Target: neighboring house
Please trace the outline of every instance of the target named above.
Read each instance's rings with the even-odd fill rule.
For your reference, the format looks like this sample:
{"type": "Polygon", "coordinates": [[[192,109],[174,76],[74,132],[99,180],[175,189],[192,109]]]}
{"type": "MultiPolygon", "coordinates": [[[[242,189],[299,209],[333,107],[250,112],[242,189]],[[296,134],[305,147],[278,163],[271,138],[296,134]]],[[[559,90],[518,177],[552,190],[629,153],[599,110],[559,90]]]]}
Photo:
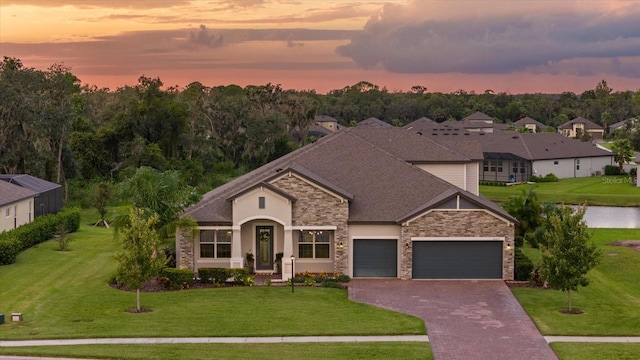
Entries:
{"type": "Polygon", "coordinates": [[[394,125],[392,125],[374,117],[370,117],[357,123],[357,126],[379,127],[391,127],[394,125]]]}
{"type": "MultiPolygon", "coordinates": [[[[465,172],[478,164],[478,148],[469,143],[454,149],[400,128],[358,126],[332,134],[269,163],[205,194],[200,202],[187,209],[183,215],[193,217],[198,223],[198,234],[192,242],[187,230],[178,230],[176,243],[178,266],[195,270],[201,267],[243,268],[246,252],[255,255],[255,272],[273,273],[276,253],[283,253],[283,280],[292,277],[290,256],[295,257],[295,272],[340,272],[356,278],[371,277],[450,279],[513,279],[514,225],[517,221],[493,202],[477,195],[477,182],[467,191],[429,172],[429,165],[451,165],[450,171],[465,172]]],[[[465,174],[442,174],[452,181],[466,178],[465,174]]]]}
{"type": "Polygon", "coordinates": [[[584,177],[603,174],[604,166],[614,164],[614,154],[607,150],[602,149],[589,142],[582,142],[575,139],[567,138],[557,133],[519,133],[511,131],[497,131],[493,133],[471,132],[456,126],[454,121],[450,127],[447,122],[435,127],[427,125],[423,127],[415,126],[409,131],[415,132],[439,142],[445,143],[450,142],[457,143],[473,141],[478,142],[482,149],[484,160],[478,176],[482,181],[519,182],[529,181],[532,175],[543,176],[552,173],[560,178],[584,177]]]}
{"type": "Polygon", "coordinates": [[[479,111],[467,116],[460,120],[462,127],[466,130],[470,132],[477,132],[490,133],[494,132],[494,128],[495,126],[493,118],[479,111]]]}
{"type": "Polygon", "coordinates": [[[34,203],[33,209],[35,217],[48,214],[56,214],[63,207],[63,189],[61,185],[54,183],[26,174],[0,174],[0,179],[5,181],[33,191],[37,194],[34,203]]]}
{"type": "Polygon", "coordinates": [[[558,132],[562,134],[563,136],[573,138],[582,138],[586,134],[590,138],[596,140],[602,140],[604,135],[604,128],[601,126],[589,120],[582,117],[577,117],[563,124],[558,127],[558,132]]]}
{"type": "Polygon", "coordinates": [[[37,194],[33,191],[4,181],[0,181],[0,232],[11,230],[34,220],[33,207],[34,199],[37,194]]]}
{"type": "Polygon", "coordinates": [[[543,132],[546,127],[547,126],[534,119],[527,116],[513,123],[517,130],[522,128],[527,129],[531,132],[534,133],[543,132]]]}
{"type": "Polygon", "coordinates": [[[618,130],[623,131],[631,131],[635,128],[634,127],[637,122],[637,118],[630,118],[610,125],[608,129],[608,133],[613,133],[618,130]]]}
{"type": "Polygon", "coordinates": [[[334,132],[340,129],[341,127],[336,119],[326,115],[317,115],[314,117],[313,124],[315,125],[323,128],[331,132],[334,132]]]}
{"type": "Polygon", "coordinates": [[[425,117],[420,117],[422,118],[417,119],[414,121],[403,126],[406,130],[410,130],[414,128],[415,127],[419,127],[421,128],[425,126],[433,126],[437,125],[437,122],[429,118],[425,117]]]}

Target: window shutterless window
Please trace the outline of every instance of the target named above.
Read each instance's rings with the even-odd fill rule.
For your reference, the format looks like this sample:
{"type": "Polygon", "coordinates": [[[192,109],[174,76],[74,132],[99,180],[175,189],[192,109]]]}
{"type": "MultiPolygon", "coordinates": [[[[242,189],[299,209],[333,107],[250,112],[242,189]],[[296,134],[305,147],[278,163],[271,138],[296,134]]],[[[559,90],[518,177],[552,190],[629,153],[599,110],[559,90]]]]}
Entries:
{"type": "Polygon", "coordinates": [[[231,258],[231,244],[232,234],[231,230],[200,230],[200,258],[231,258]]]}
{"type": "Polygon", "coordinates": [[[326,259],[330,258],[330,245],[334,235],[332,230],[305,230],[303,231],[298,231],[298,257],[302,259],[306,258],[309,259],[326,259]]]}

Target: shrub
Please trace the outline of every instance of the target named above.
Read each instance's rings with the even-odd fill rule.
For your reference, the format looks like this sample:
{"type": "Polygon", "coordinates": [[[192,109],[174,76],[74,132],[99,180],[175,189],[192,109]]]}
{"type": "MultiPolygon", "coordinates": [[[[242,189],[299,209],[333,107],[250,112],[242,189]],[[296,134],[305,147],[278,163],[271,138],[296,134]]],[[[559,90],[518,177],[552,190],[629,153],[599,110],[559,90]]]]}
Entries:
{"type": "Polygon", "coordinates": [[[198,272],[201,283],[207,283],[224,284],[230,276],[230,269],[220,268],[198,268],[198,272]]]}
{"type": "Polygon", "coordinates": [[[193,285],[194,281],[194,272],[190,270],[186,269],[164,268],[161,272],[162,277],[166,277],[169,282],[169,287],[176,289],[183,289],[188,288],[193,285]]]}
{"type": "Polygon", "coordinates": [[[618,166],[614,165],[606,165],[604,171],[605,169],[605,175],[613,176],[617,175],[621,175],[623,172],[618,166]]]}
{"type": "Polygon", "coordinates": [[[517,247],[514,254],[514,264],[515,268],[514,275],[514,279],[518,281],[528,281],[531,279],[531,275],[533,271],[534,267],[532,263],[526,255],[517,247]]]}
{"type": "Polygon", "coordinates": [[[637,176],[637,168],[633,168],[629,171],[629,175],[635,177],[637,176]]]}
{"type": "Polygon", "coordinates": [[[57,214],[51,215],[40,216],[30,223],[21,226],[12,230],[0,233],[0,265],[13,263],[19,252],[23,250],[50,239],[55,235],[59,226],[63,226],[69,234],[70,233],[77,231],[80,224],[80,209],[73,208],[64,209],[57,214]],[[16,253],[14,250],[16,240],[19,247],[16,253]]]}
{"type": "Polygon", "coordinates": [[[557,182],[559,181],[558,177],[554,174],[553,173],[549,173],[543,177],[534,175],[531,176],[529,181],[534,182],[538,182],[542,183],[547,182],[557,182]]]}
{"type": "Polygon", "coordinates": [[[243,268],[234,268],[232,269],[228,269],[228,277],[232,277],[233,278],[233,282],[236,283],[241,284],[244,278],[248,277],[249,275],[249,269],[243,268]]]}
{"type": "Polygon", "coordinates": [[[17,237],[13,236],[9,234],[11,232],[6,232],[4,233],[0,233],[0,265],[10,264],[14,262],[21,249],[21,244],[17,237]]]}
{"type": "Polygon", "coordinates": [[[342,284],[332,279],[327,279],[323,281],[322,280],[321,285],[322,287],[333,288],[337,288],[341,289],[343,288],[342,284]]]}

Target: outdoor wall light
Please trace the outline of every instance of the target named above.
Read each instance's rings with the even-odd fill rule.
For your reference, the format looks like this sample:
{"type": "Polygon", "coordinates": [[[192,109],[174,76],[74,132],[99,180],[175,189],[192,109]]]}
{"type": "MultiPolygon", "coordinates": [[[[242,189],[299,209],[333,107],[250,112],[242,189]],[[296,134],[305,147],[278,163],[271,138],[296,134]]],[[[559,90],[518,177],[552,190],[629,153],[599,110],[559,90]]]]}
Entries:
{"type": "Polygon", "coordinates": [[[344,249],[344,245],[343,242],[339,242],[337,248],[339,249],[337,250],[342,250],[344,249]]]}

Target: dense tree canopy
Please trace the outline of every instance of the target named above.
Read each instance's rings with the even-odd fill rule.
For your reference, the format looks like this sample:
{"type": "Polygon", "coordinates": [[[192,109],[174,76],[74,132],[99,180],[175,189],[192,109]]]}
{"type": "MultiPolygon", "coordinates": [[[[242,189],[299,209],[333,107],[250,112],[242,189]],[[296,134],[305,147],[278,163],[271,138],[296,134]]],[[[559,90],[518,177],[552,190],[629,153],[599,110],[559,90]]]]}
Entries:
{"type": "MultiPolygon", "coordinates": [[[[59,183],[69,180],[107,179],[119,182],[131,176],[137,168],[146,166],[162,171],[179,170],[189,184],[205,190],[305,144],[309,127],[315,115],[327,115],[337,119],[342,126],[349,126],[372,116],[398,127],[424,116],[440,122],[458,120],[476,111],[482,111],[500,123],[511,123],[527,115],[553,128],[577,116],[582,116],[604,126],[640,115],[640,92],[615,92],[604,80],[581,94],[520,94],[496,93],[489,89],[481,93],[460,90],[452,93],[429,92],[427,86],[415,85],[410,92],[394,92],[365,81],[321,95],[311,91],[284,90],[278,85],[269,84],[241,87],[234,85],[210,87],[195,81],[184,88],[166,86],[159,78],[139,77],[137,85],[110,90],[81,85],[70,69],[56,64],[44,71],[24,66],[19,59],[5,57],[0,67],[0,173],[28,173],[59,183]],[[291,131],[299,132],[298,143],[292,142],[291,131]]],[[[640,131],[624,131],[615,136],[628,139],[636,150],[640,149],[640,131]]]]}

